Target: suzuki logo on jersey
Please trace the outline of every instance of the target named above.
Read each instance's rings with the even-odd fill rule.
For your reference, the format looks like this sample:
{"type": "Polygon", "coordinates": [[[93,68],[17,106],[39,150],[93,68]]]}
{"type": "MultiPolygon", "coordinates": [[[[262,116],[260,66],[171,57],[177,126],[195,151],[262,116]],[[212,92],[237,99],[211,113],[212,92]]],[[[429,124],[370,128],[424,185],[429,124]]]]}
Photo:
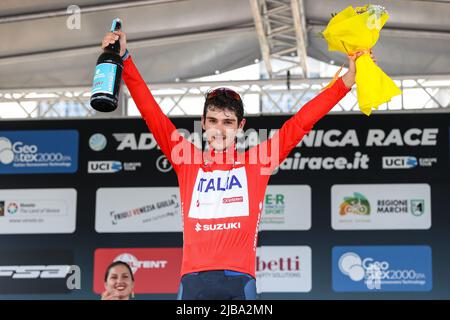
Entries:
{"type": "Polygon", "coordinates": [[[223,230],[240,229],[241,227],[240,221],[236,223],[226,223],[212,224],[208,224],[202,225],[199,223],[196,224],[195,229],[196,232],[203,231],[218,231],[223,230]]]}
{"type": "Polygon", "coordinates": [[[198,184],[197,191],[201,192],[218,191],[225,191],[229,189],[232,189],[233,187],[242,188],[242,186],[238,179],[235,175],[232,175],[231,178],[227,177],[226,182],[220,177],[215,178],[215,177],[209,178],[211,179],[200,178],[200,180],[198,184]]]}
{"type": "Polygon", "coordinates": [[[191,202],[189,213],[189,218],[204,219],[225,218],[229,217],[248,216],[249,214],[248,188],[247,181],[247,174],[244,166],[227,171],[217,170],[204,172],[201,168],[198,171],[191,202]]]}

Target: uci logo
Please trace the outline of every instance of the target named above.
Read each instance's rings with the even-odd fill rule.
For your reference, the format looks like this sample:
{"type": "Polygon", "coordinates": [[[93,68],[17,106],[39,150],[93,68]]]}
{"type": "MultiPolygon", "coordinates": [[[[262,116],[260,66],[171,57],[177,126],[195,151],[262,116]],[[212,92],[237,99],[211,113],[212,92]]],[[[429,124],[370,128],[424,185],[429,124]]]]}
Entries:
{"type": "Polygon", "coordinates": [[[118,172],[122,170],[122,163],[119,161],[89,161],[88,164],[88,173],[114,173],[118,172]]]}
{"type": "Polygon", "coordinates": [[[402,156],[404,157],[398,156],[400,157],[383,157],[382,160],[382,168],[385,169],[408,169],[416,167],[418,164],[417,158],[416,157],[408,156],[402,156]]]}

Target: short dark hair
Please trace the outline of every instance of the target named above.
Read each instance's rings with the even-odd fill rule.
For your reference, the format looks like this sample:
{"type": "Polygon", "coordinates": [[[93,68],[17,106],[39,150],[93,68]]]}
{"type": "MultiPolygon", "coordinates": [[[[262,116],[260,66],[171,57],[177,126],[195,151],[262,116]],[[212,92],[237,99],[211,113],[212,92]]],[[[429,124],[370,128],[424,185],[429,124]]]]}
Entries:
{"type": "Polygon", "coordinates": [[[238,120],[238,124],[240,124],[244,117],[244,109],[242,100],[239,94],[233,90],[226,88],[218,88],[213,90],[208,91],[205,96],[205,100],[203,112],[203,117],[206,118],[207,111],[216,109],[221,110],[228,110],[234,112],[238,120]]]}
{"type": "Polygon", "coordinates": [[[114,261],[116,262],[111,263],[108,267],[105,274],[104,281],[105,282],[107,282],[108,277],[111,270],[113,268],[119,265],[122,265],[126,267],[129,271],[130,272],[132,281],[134,282],[134,276],[131,268],[128,263],[121,261],[114,261]]]}

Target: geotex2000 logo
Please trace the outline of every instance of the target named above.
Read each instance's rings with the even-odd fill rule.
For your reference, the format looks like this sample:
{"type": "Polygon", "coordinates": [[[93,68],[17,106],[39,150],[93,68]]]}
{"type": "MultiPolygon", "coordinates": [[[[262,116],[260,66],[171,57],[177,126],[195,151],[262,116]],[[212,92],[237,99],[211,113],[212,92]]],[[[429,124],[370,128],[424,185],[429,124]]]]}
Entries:
{"type": "Polygon", "coordinates": [[[339,292],[408,291],[431,291],[432,287],[432,259],[431,248],[427,246],[362,246],[360,247],[333,247],[332,257],[333,289],[339,292]]]}
{"type": "Polygon", "coordinates": [[[13,174],[30,173],[72,173],[77,171],[78,151],[78,131],[74,130],[54,130],[50,131],[0,131],[0,173],[9,173],[13,174]]]}

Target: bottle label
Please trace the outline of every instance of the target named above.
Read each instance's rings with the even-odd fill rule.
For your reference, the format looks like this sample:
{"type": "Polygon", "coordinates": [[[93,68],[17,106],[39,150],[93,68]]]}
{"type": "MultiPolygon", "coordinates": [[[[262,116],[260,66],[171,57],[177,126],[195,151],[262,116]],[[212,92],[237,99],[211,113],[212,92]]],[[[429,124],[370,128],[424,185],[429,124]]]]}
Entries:
{"type": "Polygon", "coordinates": [[[119,18],[115,18],[112,22],[111,30],[109,31],[113,32],[117,30],[120,30],[121,28],[121,20],[119,18]]]}
{"type": "Polygon", "coordinates": [[[116,75],[117,65],[109,63],[101,63],[96,66],[93,82],[93,86],[92,88],[91,95],[98,93],[105,93],[113,95],[114,91],[115,79],[116,75]]]}

